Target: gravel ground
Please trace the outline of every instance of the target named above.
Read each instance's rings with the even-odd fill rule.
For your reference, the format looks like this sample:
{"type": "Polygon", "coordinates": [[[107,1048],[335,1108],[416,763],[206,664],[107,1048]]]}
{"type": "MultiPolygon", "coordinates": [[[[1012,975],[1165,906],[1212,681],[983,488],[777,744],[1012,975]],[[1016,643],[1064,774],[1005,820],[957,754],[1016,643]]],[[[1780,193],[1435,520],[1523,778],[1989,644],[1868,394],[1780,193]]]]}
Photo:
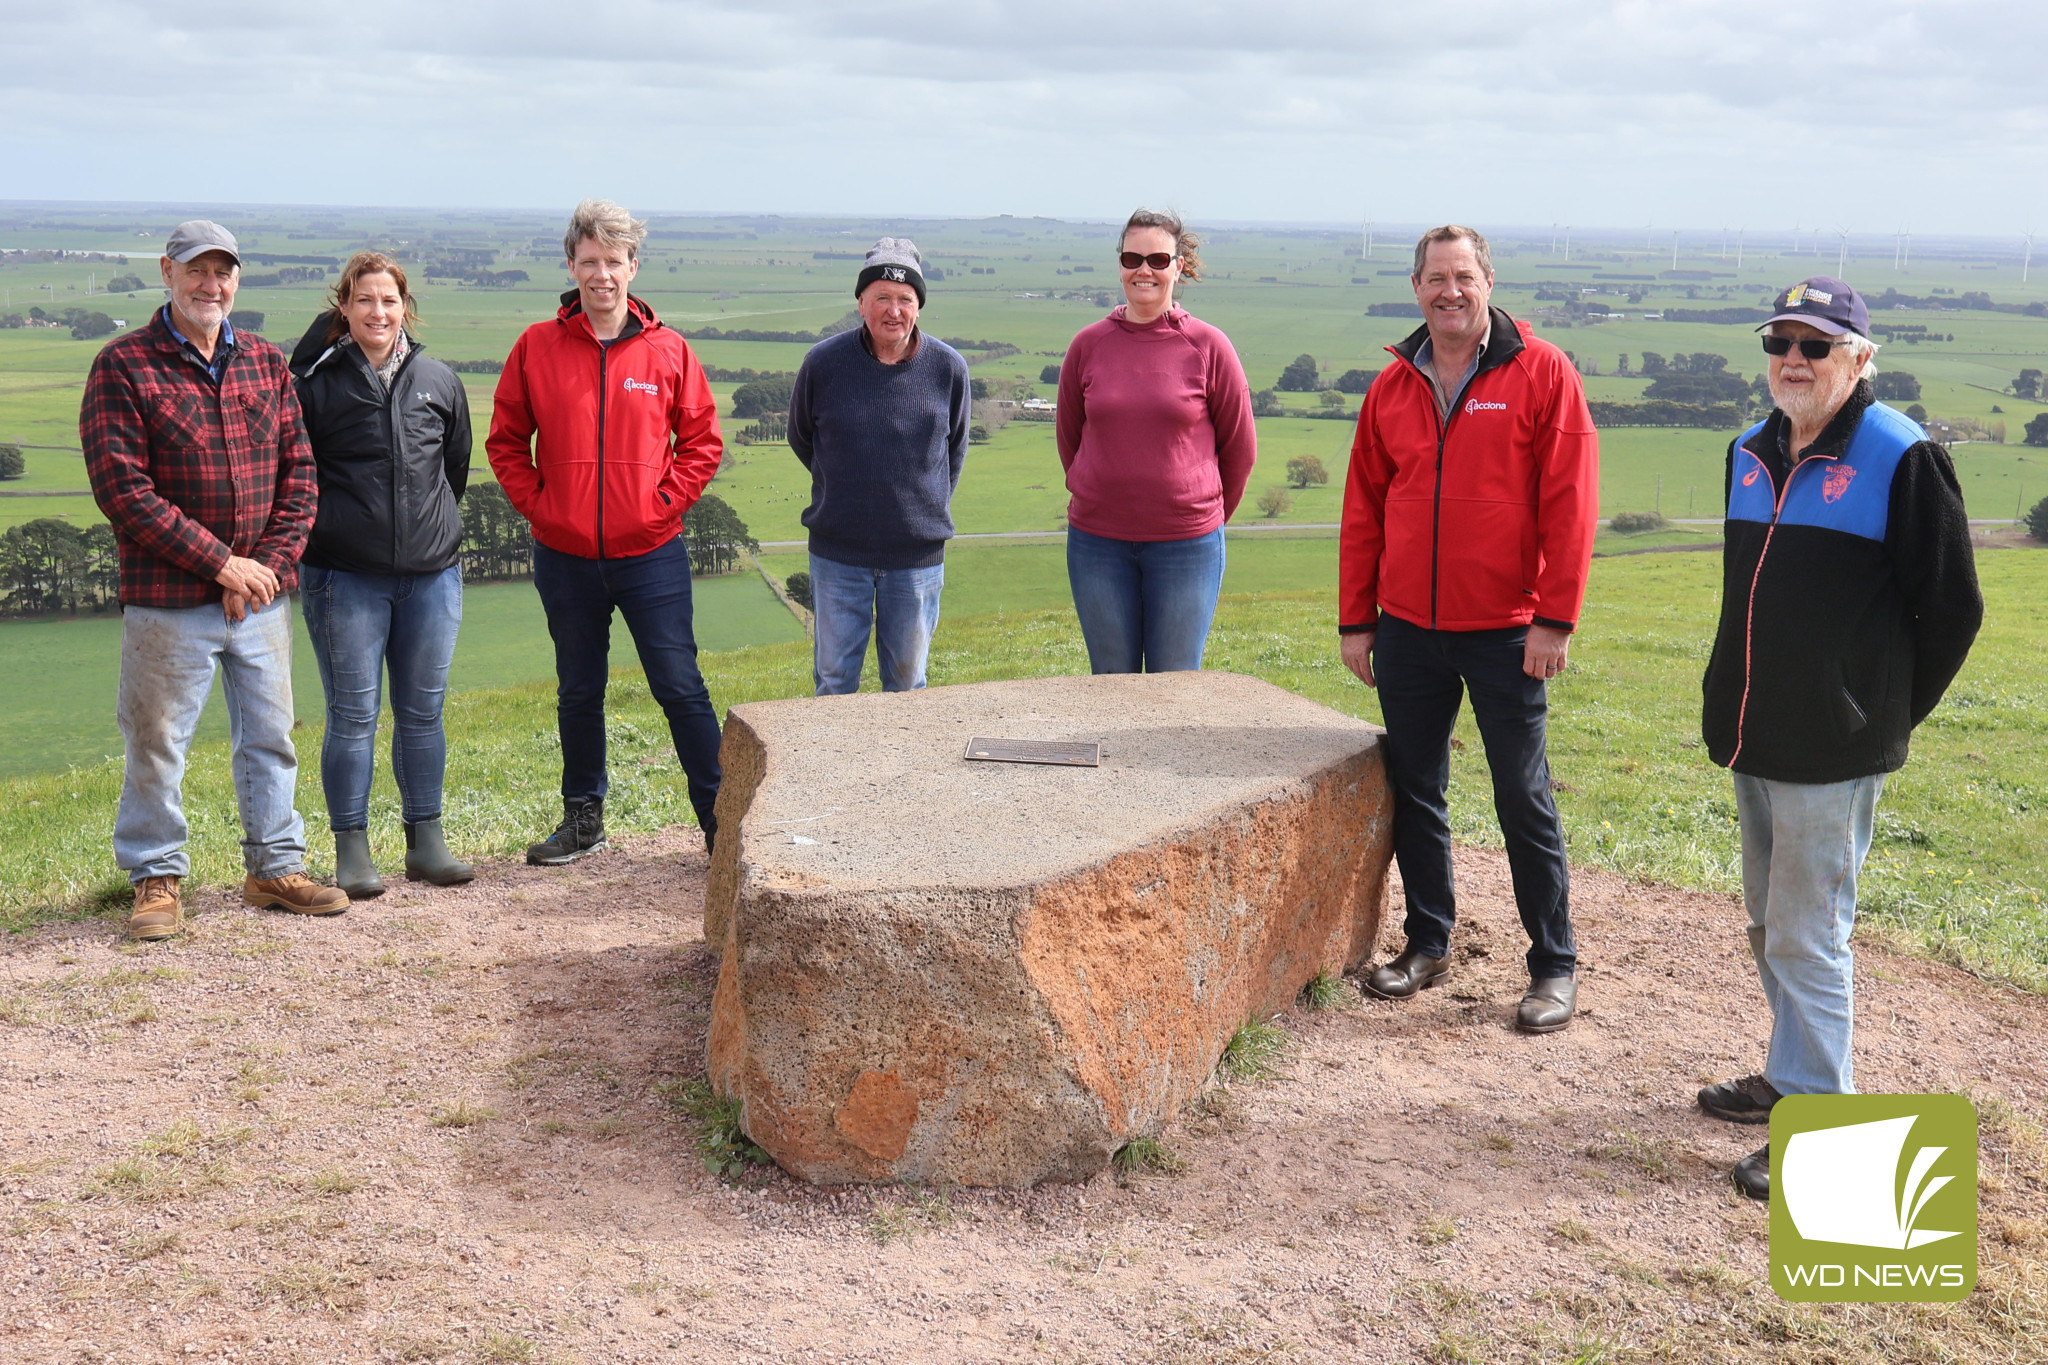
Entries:
{"type": "Polygon", "coordinates": [[[2048,1187],[2040,1125],[2048,1104],[2048,1002],[1866,944],[1859,953],[1859,1079],[1867,1091],[1970,1091],[1984,1108],[1984,1300],[2003,1294],[2005,1328],[1984,1310],[1790,1311],[1764,1285],[1765,1210],[1731,1193],[1725,1171],[1765,1133],[1712,1121],[1691,1105],[1700,1083],[1759,1069],[1767,1024],[1735,901],[1578,871],[1574,891],[1586,972],[1575,1026],[1543,1039],[1512,1032],[1524,947],[1500,855],[1463,849],[1458,974],[1415,1001],[1292,1014],[1279,1075],[1214,1090],[1162,1136],[1171,1170],[1023,1193],[806,1187],[769,1168],[728,1183],[705,1172],[691,1123],[667,1102],[678,1082],[699,1076],[715,965],[700,944],[704,860],[693,830],[676,830],[557,871],[492,864],[466,889],[406,886],[326,922],[244,910],[223,890],[196,896],[191,932],[162,946],[128,946],[113,920],[54,926],[0,944],[0,1358],[11,1361],[1339,1361],[1818,1358],[1785,1343],[1828,1338],[1832,1359],[2038,1359],[2048,1187]],[[1915,1332],[1933,1354],[1887,1354],[1915,1332]]]}

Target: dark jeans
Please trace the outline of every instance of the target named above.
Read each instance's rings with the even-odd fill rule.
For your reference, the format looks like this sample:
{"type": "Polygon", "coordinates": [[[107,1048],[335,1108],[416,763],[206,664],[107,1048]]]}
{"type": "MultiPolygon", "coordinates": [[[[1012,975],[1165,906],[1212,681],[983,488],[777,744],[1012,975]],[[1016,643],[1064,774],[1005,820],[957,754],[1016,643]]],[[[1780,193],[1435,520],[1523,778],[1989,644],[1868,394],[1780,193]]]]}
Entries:
{"type": "Polygon", "coordinates": [[[442,715],[447,681],[462,614],[463,590],[459,564],[437,573],[414,575],[366,574],[302,565],[300,576],[302,609],[326,697],[326,722],[322,750],[322,781],[332,829],[340,832],[367,828],[382,678],[388,666],[391,683],[393,776],[401,795],[403,821],[414,824],[441,817],[446,746],[442,715]]]}
{"type": "Polygon", "coordinates": [[[602,798],[607,791],[604,711],[612,615],[616,607],[632,635],[652,695],[667,716],[676,752],[688,779],[688,794],[702,829],[715,833],[714,805],[721,779],[719,722],[698,667],[693,630],[692,590],[686,540],[679,535],[662,547],[639,556],[597,559],[564,554],[535,544],[535,580],[556,649],[559,730],[563,755],[562,793],[565,799],[602,798]]]}
{"type": "Polygon", "coordinates": [[[1492,776],[1496,811],[1505,840],[1517,905],[1532,945],[1526,958],[1533,979],[1571,975],[1577,955],[1569,917],[1568,870],[1562,830],[1551,792],[1545,744],[1547,693],[1545,684],[1522,673],[1526,628],[1460,632],[1429,630],[1383,614],[1375,643],[1374,666],[1388,737],[1388,770],[1394,798],[1394,847],[1407,898],[1407,946],[1433,957],[1446,954],[1455,917],[1450,831],[1445,796],[1449,774],[1450,741],[1463,694],[1468,690],[1492,776]]]}
{"type": "Polygon", "coordinates": [[[1226,550],[1223,529],[1182,541],[1134,542],[1101,537],[1070,527],[1067,534],[1067,563],[1077,613],[1094,674],[1199,670],[1225,570],[1226,550]]]}

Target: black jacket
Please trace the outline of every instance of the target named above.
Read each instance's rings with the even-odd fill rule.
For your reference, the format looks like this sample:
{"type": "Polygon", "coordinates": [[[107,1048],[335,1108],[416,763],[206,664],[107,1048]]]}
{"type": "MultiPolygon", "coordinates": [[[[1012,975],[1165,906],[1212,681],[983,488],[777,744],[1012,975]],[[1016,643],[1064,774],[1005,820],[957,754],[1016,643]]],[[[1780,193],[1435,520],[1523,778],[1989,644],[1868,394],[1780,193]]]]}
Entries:
{"type": "Polygon", "coordinates": [[[445,364],[428,356],[413,339],[388,393],[358,347],[325,342],[332,313],[322,313],[303,337],[290,360],[318,473],[318,513],[303,561],[328,570],[401,575],[437,573],[458,562],[462,528],[457,503],[467,486],[472,430],[466,393],[458,376],[445,364]]]}
{"type": "Polygon", "coordinates": [[[1730,444],[1722,612],[1704,682],[1704,737],[1713,761],[1753,777],[1801,783],[1826,783],[1897,770],[1906,762],[1909,732],[1931,712],[1958,672],[1981,624],[1983,610],[1962,496],[1949,455],[1908,418],[1876,402],[1866,380],[1796,463],[1788,465],[1781,438],[1787,420],[1780,411],[1730,444]]]}

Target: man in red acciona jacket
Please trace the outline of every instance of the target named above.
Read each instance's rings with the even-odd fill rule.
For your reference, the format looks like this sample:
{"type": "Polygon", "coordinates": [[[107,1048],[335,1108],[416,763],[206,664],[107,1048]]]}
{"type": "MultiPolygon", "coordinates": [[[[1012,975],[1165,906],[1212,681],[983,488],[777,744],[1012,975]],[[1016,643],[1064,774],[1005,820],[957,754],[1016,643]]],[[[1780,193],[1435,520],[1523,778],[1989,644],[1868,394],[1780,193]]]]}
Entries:
{"type": "Polygon", "coordinates": [[[498,382],[487,449],[493,470],[512,504],[530,522],[535,540],[535,581],[556,647],[564,818],[551,837],[527,849],[530,864],[560,865],[604,848],[603,801],[607,791],[604,708],[612,613],[624,615],[654,698],[664,709],[708,850],[716,833],[720,727],[696,660],[690,568],[682,520],[718,469],[722,448],[715,403],[703,370],[687,343],[629,291],[646,226],[614,204],[590,199],[577,206],[564,240],[568,267],[577,284],[555,317],[529,327],[516,342],[498,382]]]}
{"type": "Polygon", "coordinates": [[[1405,951],[1367,976],[1367,990],[1386,998],[1404,998],[1446,977],[1455,909],[1446,800],[1451,736],[1463,693],[1469,691],[1489,765],[1520,916],[1529,935],[1531,986],[1516,1012],[1519,1029],[1544,1033],[1565,1027],[1575,1010],[1576,950],[1569,917],[1567,861],[1546,758],[1547,681],[1562,672],[1585,591],[1597,510],[1597,439],[1576,370],[1563,353],[1489,303],[1493,277],[1486,240],[1471,228],[1450,225],[1427,232],[1417,244],[1412,282],[1425,325],[1391,350],[1396,360],[1373,381],[1362,409],[1348,474],[1340,552],[1340,631],[1344,663],[1367,685],[1378,687],[1387,734],[1395,851],[1406,893],[1405,951]]]}

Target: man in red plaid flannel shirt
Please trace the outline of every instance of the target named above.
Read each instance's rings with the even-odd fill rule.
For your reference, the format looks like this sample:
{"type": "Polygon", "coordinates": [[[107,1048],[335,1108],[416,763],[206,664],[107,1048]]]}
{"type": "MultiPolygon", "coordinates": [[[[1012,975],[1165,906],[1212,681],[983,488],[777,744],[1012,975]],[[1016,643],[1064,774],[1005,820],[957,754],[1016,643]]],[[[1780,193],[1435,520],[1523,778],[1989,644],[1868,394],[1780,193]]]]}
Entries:
{"type": "Polygon", "coordinates": [[[113,839],[117,861],[135,886],[132,938],[168,938],[182,926],[180,882],[190,871],[181,787],[186,755],[216,671],[222,670],[233,741],[233,771],[244,837],[244,903],[310,915],[346,910],[347,896],[304,876],[304,825],[296,809],[289,597],[317,503],[314,467],[290,373],[280,350],[258,336],[236,332],[227,318],[240,277],[236,239],[218,224],[195,220],[175,228],[160,266],[170,300],[144,327],[105,346],[90,369],[81,412],[81,437],[94,497],[114,529],[119,552],[123,639],[118,715],[125,742],[124,784],[113,839]]]}

